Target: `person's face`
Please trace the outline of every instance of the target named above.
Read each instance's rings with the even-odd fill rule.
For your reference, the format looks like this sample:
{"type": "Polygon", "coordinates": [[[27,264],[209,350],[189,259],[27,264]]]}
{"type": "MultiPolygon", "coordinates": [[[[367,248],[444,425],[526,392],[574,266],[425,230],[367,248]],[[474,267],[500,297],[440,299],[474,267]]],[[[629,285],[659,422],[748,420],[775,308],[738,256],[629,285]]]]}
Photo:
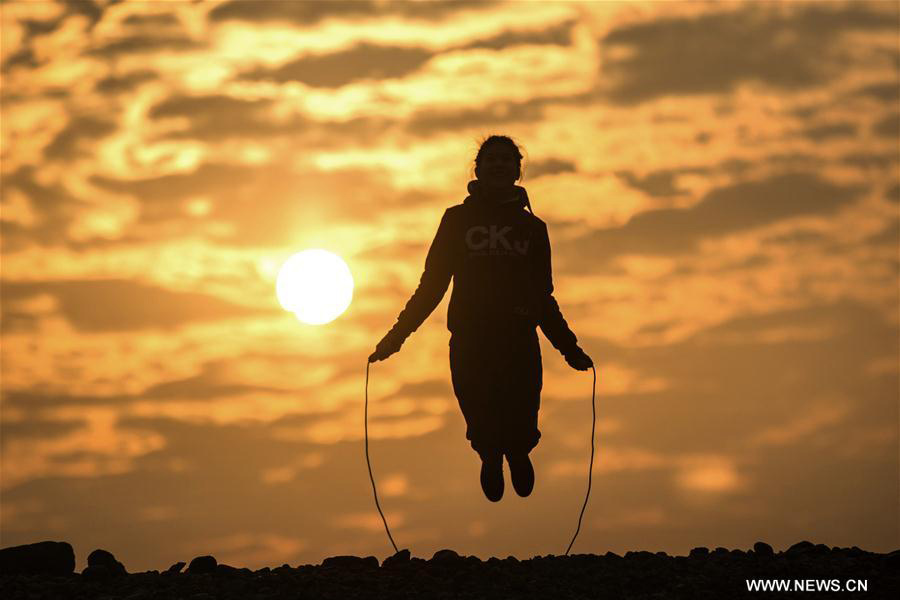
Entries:
{"type": "Polygon", "coordinates": [[[514,185],[519,176],[519,161],[512,148],[503,144],[492,144],[483,150],[480,164],[476,169],[476,177],[485,184],[496,187],[502,187],[514,185]]]}

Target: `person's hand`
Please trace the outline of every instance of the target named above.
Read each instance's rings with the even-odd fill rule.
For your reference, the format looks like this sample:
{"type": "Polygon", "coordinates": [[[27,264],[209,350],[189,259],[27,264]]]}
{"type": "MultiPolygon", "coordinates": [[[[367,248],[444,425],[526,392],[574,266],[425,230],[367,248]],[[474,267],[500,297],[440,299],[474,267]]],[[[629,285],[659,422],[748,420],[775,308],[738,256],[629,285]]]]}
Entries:
{"type": "Polygon", "coordinates": [[[582,350],[578,349],[579,350],[565,357],[567,363],[576,370],[585,371],[589,369],[593,366],[593,360],[585,353],[582,350]]]}
{"type": "Polygon", "coordinates": [[[390,332],[377,344],[375,351],[369,356],[368,360],[370,363],[383,360],[400,350],[403,342],[390,332]]]}

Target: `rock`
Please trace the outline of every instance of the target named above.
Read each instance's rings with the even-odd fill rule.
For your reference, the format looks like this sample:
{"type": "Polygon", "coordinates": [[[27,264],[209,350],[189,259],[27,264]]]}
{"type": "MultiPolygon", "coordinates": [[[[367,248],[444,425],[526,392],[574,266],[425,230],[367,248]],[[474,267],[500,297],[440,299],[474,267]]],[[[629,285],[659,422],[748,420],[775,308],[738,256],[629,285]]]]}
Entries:
{"type": "Polygon", "coordinates": [[[363,558],[351,555],[349,556],[342,555],[325,558],[321,566],[343,568],[376,568],[379,566],[377,558],[373,556],[363,558]]]}
{"type": "Polygon", "coordinates": [[[883,560],[884,564],[888,567],[895,568],[900,568],[900,549],[893,551],[886,555],[883,560]]]}
{"type": "Polygon", "coordinates": [[[218,575],[234,576],[242,574],[241,569],[231,566],[224,564],[217,564],[215,568],[215,573],[218,575]]]}
{"type": "Polygon", "coordinates": [[[450,563],[459,561],[461,558],[458,553],[450,549],[441,549],[434,553],[431,562],[440,563],[450,563]]]}
{"type": "Polygon", "coordinates": [[[388,557],[383,561],[381,567],[390,568],[409,563],[410,559],[410,551],[407,549],[403,549],[388,557]]]}
{"type": "Polygon", "coordinates": [[[169,567],[166,571],[166,573],[180,573],[182,569],[186,563],[182,561],[179,561],[169,567]]]}
{"type": "Polygon", "coordinates": [[[96,549],[89,554],[87,562],[89,566],[104,566],[108,570],[110,575],[119,576],[128,574],[123,564],[115,559],[114,554],[102,549],[96,549]]]}
{"type": "Polygon", "coordinates": [[[768,544],[761,541],[757,541],[753,547],[754,552],[759,556],[764,557],[770,557],[774,556],[774,552],[772,547],[768,544]]]}
{"type": "Polygon", "coordinates": [[[721,547],[717,547],[713,550],[712,554],[714,555],[721,556],[725,556],[729,554],[729,550],[727,548],[721,547]]]}
{"type": "Polygon", "coordinates": [[[88,565],[82,572],[82,577],[87,580],[99,581],[108,579],[113,576],[109,569],[106,565],[88,565]]]}
{"type": "Polygon", "coordinates": [[[0,552],[0,573],[9,574],[17,573],[28,574],[67,575],[74,572],[75,566],[74,552],[71,545],[66,542],[44,541],[36,543],[4,548],[0,552]]]}
{"type": "Polygon", "coordinates": [[[207,555],[205,556],[200,556],[196,557],[190,562],[187,573],[192,574],[214,573],[217,566],[217,560],[212,556],[207,555]]]}
{"type": "Polygon", "coordinates": [[[828,555],[832,552],[828,545],[823,544],[816,544],[814,548],[814,554],[822,556],[828,555]]]}
{"type": "Polygon", "coordinates": [[[709,549],[705,547],[695,547],[690,551],[689,556],[693,558],[696,557],[707,557],[709,554],[709,549]]]}
{"type": "Polygon", "coordinates": [[[792,545],[786,552],[789,555],[800,555],[808,553],[814,549],[815,545],[808,541],[802,541],[792,545]]]}

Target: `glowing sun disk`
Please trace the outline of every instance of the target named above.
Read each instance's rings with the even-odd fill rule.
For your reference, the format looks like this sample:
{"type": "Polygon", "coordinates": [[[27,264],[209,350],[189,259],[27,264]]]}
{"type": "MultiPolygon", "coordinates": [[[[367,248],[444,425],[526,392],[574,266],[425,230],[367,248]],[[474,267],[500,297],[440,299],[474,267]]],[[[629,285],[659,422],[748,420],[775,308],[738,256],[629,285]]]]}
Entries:
{"type": "Polygon", "coordinates": [[[276,281],[276,294],[280,304],[284,309],[294,313],[300,321],[309,324],[323,324],[332,321],[346,310],[352,300],[353,284],[353,277],[346,263],[336,254],[320,249],[310,249],[293,255],[281,266],[276,281]]]}

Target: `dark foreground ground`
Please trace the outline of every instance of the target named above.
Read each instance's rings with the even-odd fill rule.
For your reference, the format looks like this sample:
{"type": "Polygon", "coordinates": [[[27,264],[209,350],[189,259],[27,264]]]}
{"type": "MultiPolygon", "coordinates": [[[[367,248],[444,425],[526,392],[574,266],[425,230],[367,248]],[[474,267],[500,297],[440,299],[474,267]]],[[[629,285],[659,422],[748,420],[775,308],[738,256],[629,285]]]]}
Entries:
{"type": "Polygon", "coordinates": [[[697,548],[685,557],[643,551],[602,555],[538,556],[527,560],[467,557],[443,549],[428,560],[411,557],[405,550],[380,562],[376,557],[337,556],[325,559],[321,565],[284,566],[253,571],[215,563],[214,557],[196,557],[185,571],[185,563],[177,563],[164,572],[152,571],[128,574],[110,553],[100,550],[92,552],[82,573],[74,572],[74,558],[61,568],[69,568],[68,574],[28,573],[22,572],[47,567],[32,562],[18,547],[0,551],[0,597],[8,600],[73,599],[91,598],[141,600],[172,598],[190,600],[243,599],[482,598],[596,599],[603,598],[678,598],[726,600],[732,598],[900,598],[900,549],[889,554],[874,554],[857,548],[838,548],[802,541],[777,554],[769,545],[759,542],[750,551],[697,548]],[[791,585],[793,591],[748,591],[747,580],[766,580],[768,585],[791,585]],[[849,586],[866,587],[866,591],[847,592],[849,586]]]}

